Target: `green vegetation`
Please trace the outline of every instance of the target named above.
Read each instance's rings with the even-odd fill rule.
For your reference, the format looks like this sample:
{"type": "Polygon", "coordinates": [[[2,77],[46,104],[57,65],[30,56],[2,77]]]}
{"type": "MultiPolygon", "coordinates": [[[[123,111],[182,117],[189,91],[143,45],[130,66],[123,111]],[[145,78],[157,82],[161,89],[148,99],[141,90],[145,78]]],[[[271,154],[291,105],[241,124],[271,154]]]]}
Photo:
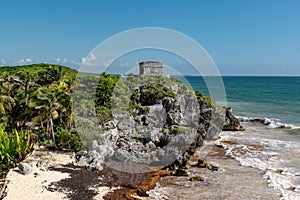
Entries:
{"type": "Polygon", "coordinates": [[[194,92],[197,99],[201,99],[209,104],[216,106],[217,106],[217,103],[213,100],[211,96],[204,96],[200,91],[196,90],[194,92]]]}
{"type": "Polygon", "coordinates": [[[79,150],[81,147],[80,141],[72,123],[71,100],[71,93],[74,79],[77,73],[76,71],[69,68],[57,65],[41,64],[33,64],[35,65],[12,67],[0,67],[0,161],[1,165],[0,171],[14,167],[16,163],[24,159],[27,154],[32,151],[34,142],[35,142],[60,149],[79,150]]]}
{"type": "MultiPolygon", "coordinates": [[[[98,84],[96,87],[95,107],[98,121],[101,123],[104,123],[112,119],[113,113],[126,113],[133,116],[144,114],[150,109],[146,106],[152,105],[160,101],[165,97],[174,97],[176,94],[171,90],[171,86],[178,85],[179,88],[186,89],[186,86],[179,80],[160,76],[142,77],[138,76],[130,75],[124,80],[116,75],[111,75],[103,73],[100,76],[98,84]]],[[[92,102],[86,103],[88,104],[92,102]]]]}
{"type": "Polygon", "coordinates": [[[14,130],[10,133],[5,132],[3,126],[0,126],[0,178],[2,170],[6,170],[10,168],[11,167],[15,167],[18,162],[24,159],[26,155],[32,151],[33,147],[33,140],[32,140],[28,131],[18,131],[14,130]]]}
{"type": "MultiPolygon", "coordinates": [[[[194,92],[180,81],[179,79],[163,77],[143,77],[130,75],[126,78],[122,78],[117,75],[112,75],[103,73],[99,76],[93,74],[79,73],[75,70],[63,66],[46,64],[32,64],[34,65],[11,67],[0,67],[0,160],[1,162],[0,171],[13,167],[31,151],[35,142],[57,149],[73,151],[78,151],[88,144],[82,141],[91,141],[95,138],[101,137],[101,127],[99,132],[99,125],[111,120],[114,113],[124,113],[134,116],[147,113],[149,110],[149,106],[161,102],[164,97],[174,97],[179,94],[192,95],[205,99],[208,103],[213,103],[212,99],[208,97],[203,97],[200,92],[194,92]],[[80,139],[76,130],[81,131],[80,139]],[[71,104],[74,103],[73,109],[71,104]],[[74,119],[76,114],[76,122],[74,119]]],[[[174,127],[174,131],[186,131],[181,127],[174,127]]]]}
{"type": "Polygon", "coordinates": [[[189,130],[189,128],[180,126],[172,126],[171,129],[171,131],[176,133],[181,132],[185,132],[189,130]]]}
{"type": "Polygon", "coordinates": [[[96,88],[96,96],[95,100],[97,117],[100,123],[103,123],[112,119],[112,110],[111,112],[112,107],[112,103],[113,93],[116,93],[117,91],[114,91],[115,87],[119,80],[119,76],[115,75],[111,75],[103,73],[100,76],[97,87],[96,88]]]}

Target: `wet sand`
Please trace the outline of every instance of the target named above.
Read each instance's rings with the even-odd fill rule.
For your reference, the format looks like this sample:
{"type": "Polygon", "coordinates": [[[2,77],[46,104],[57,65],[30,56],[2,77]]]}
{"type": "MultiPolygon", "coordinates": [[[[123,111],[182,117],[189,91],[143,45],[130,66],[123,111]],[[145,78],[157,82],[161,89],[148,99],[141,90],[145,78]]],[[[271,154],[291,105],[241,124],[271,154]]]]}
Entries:
{"type": "Polygon", "coordinates": [[[204,181],[189,181],[187,177],[175,177],[171,176],[162,178],[158,183],[155,189],[150,192],[150,197],[157,200],[166,199],[179,200],[183,199],[196,200],[226,200],[224,199],[233,200],[250,200],[258,199],[269,200],[280,199],[280,192],[267,186],[267,180],[262,177],[264,172],[256,169],[242,166],[235,160],[226,156],[225,154],[225,150],[219,147],[214,146],[212,141],[205,141],[204,146],[200,148],[192,158],[190,164],[194,165],[197,159],[201,158],[218,167],[218,171],[211,171],[206,168],[190,167],[187,171],[190,177],[193,176],[199,176],[204,178],[204,181]]]}

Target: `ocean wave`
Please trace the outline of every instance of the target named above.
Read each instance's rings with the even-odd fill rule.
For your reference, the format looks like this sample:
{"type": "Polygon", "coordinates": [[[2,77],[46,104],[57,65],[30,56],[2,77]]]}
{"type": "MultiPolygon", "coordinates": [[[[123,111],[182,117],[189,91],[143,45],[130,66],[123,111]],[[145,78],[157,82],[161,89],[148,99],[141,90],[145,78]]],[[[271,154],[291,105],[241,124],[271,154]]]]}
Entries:
{"type": "Polygon", "coordinates": [[[290,124],[279,122],[279,119],[262,118],[258,117],[248,117],[236,116],[239,121],[242,122],[258,122],[268,127],[269,128],[279,128],[296,129],[300,129],[300,126],[295,126],[297,125],[290,124]]]}
{"type": "MultiPolygon", "coordinates": [[[[300,174],[299,168],[295,167],[297,160],[294,159],[300,155],[299,144],[300,143],[288,141],[290,142],[273,139],[261,138],[258,134],[254,135],[252,134],[256,133],[246,129],[246,134],[243,132],[223,132],[218,140],[213,143],[225,149],[226,155],[231,157],[238,161],[241,165],[255,168],[264,171],[263,177],[267,179],[268,186],[280,191],[282,195],[281,200],[293,200],[300,199],[300,186],[298,181],[300,174]],[[285,152],[281,150],[285,148],[285,152]],[[294,166],[290,164],[294,162],[294,166]],[[251,137],[248,136],[252,133],[251,137]]],[[[256,131],[264,131],[263,129],[259,130],[256,131]]],[[[249,117],[247,121],[251,121],[249,117]]]]}

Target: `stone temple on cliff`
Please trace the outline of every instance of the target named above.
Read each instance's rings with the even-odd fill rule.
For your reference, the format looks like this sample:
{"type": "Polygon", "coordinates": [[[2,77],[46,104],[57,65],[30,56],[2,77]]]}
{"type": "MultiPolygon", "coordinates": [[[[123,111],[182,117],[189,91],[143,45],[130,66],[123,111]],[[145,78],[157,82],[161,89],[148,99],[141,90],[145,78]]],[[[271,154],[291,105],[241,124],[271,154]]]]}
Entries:
{"type": "Polygon", "coordinates": [[[144,61],[139,63],[139,75],[150,76],[159,76],[163,75],[163,63],[158,61],[144,61]]]}

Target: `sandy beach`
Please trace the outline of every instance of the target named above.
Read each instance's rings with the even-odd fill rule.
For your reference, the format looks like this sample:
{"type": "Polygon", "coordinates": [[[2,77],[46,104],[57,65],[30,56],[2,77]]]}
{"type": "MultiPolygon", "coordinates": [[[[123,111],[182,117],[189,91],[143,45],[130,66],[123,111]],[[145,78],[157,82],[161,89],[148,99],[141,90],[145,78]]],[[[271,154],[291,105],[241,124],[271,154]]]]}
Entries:
{"type": "MultiPolygon", "coordinates": [[[[68,168],[64,165],[71,164],[75,164],[75,158],[73,153],[67,152],[69,153],[50,151],[44,150],[36,147],[36,150],[27,158],[22,162],[29,166],[30,170],[29,174],[25,175],[17,168],[11,169],[6,178],[8,182],[6,190],[7,194],[4,200],[34,199],[52,200],[53,199],[69,199],[68,194],[72,191],[65,190],[61,190],[50,184],[61,181],[61,180],[71,178],[70,173],[64,172],[55,171],[55,169],[60,168],[68,168]]],[[[98,194],[92,199],[97,199],[101,200],[106,193],[113,190],[114,188],[107,187],[103,187],[89,188],[98,194]]]]}
{"type": "MultiPolygon", "coordinates": [[[[3,200],[34,199],[70,199],[74,200],[85,199],[95,199],[99,200],[118,199],[126,199],[125,196],[132,188],[136,188],[146,176],[145,174],[130,174],[106,168],[98,172],[91,172],[86,170],[81,166],[75,163],[74,154],[70,153],[35,150],[23,163],[27,163],[31,169],[29,174],[23,175],[18,168],[12,169],[8,174],[7,179],[9,182],[7,186],[7,195],[3,200]]],[[[190,182],[187,177],[167,176],[161,178],[154,189],[149,191],[150,197],[141,197],[132,195],[132,198],[148,200],[153,199],[231,199],[280,199],[280,193],[272,188],[267,187],[266,180],[262,178],[262,172],[252,168],[240,166],[237,161],[225,155],[225,150],[214,145],[212,140],[204,144],[189,161],[192,166],[199,158],[204,159],[218,167],[218,171],[212,171],[205,168],[190,167],[186,172],[191,176],[200,176],[204,178],[204,181],[190,182]]]]}
{"type": "MultiPolygon", "coordinates": [[[[18,167],[10,170],[6,177],[7,187],[5,191],[6,195],[3,199],[8,200],[30,199],[35,200],[41,199],[45,200],[60,199],[70,199],[74,200],[91,199],[99,200],[106,199],[126,199],[125,194],[140,184],[143,179],[147,178],[147,174],[131,174],[111,169],[105,167],[102,171],[87,171],[84,166],[81,166],[75,162],[75,154],[67,152],[50,151],[36,147],[32,154],[20,163],[25,164],[30,169],[28,174],[24,174],[18,167]],[[115,190],[117,191],[106,196],[106,194],[115,190]]],[[[139,199],[148,199],[141,197],[137,197],[139,199]]]]}
{"type": "Polygon", "coordinates": [[[57,167],[62,165],[68,163],[74,162],[74,158],[72,158],[72,154],[68,153],[55,152],[46,151],[37,148],[29,157],[25,159],[22,163],[26,163],[30,169],[30,174],[25,175],[17,168],[11,169],[6,178],[8,182],[7,187],[7,196],[3,199],[7,200],[28,199],[66,199],[66,194],[59,192],[51,192],[47,190],[47,188],[51,182],[59,181],[60,180],[71,176],[67,173],[63,173],[49,170],[48,167],[57,167]]]}

